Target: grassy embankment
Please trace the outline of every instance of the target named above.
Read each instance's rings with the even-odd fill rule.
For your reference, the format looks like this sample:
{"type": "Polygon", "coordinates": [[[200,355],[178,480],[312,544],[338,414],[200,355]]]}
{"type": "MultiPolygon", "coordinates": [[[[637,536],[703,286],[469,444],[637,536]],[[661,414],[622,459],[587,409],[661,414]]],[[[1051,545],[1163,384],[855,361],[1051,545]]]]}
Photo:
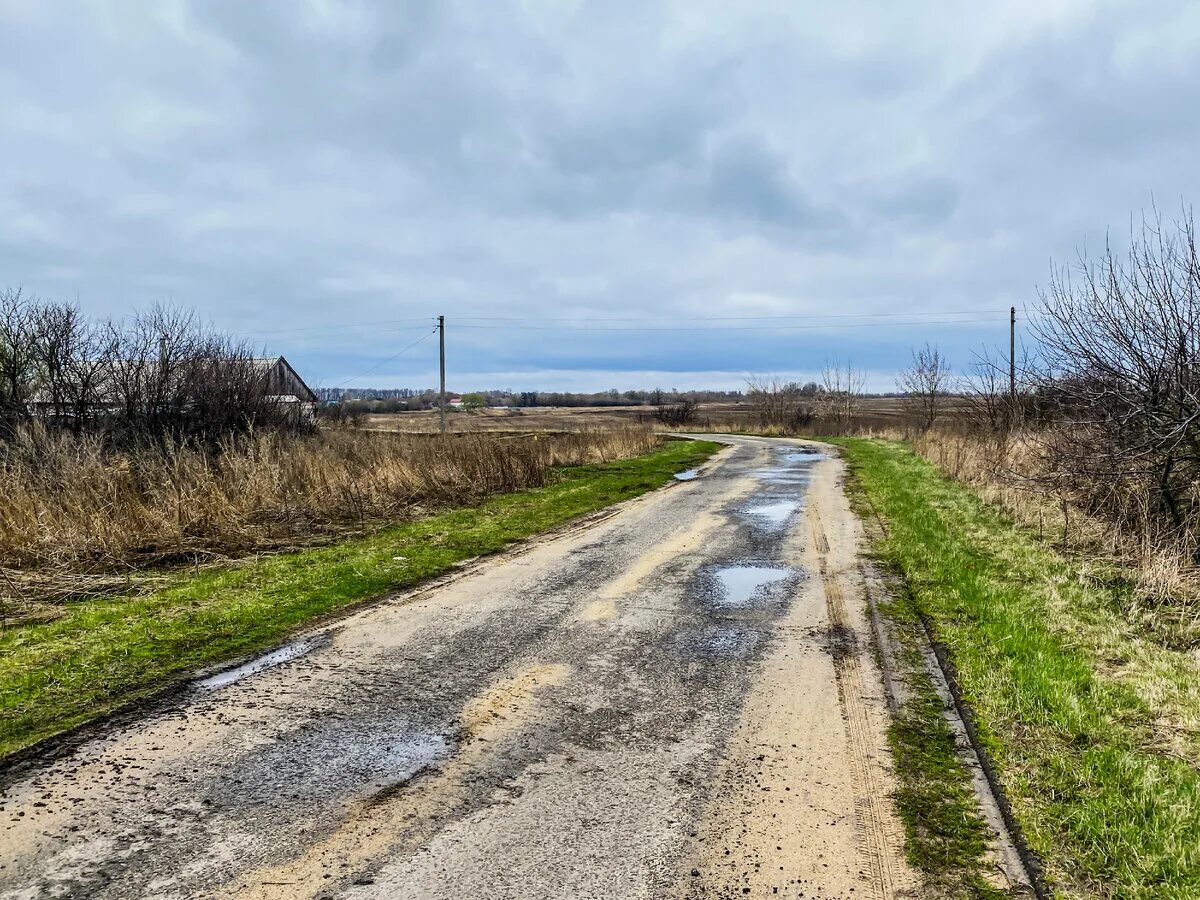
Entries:
{"type": "MultiPolygon", "coordinates": [[[[1200,734],[1194,727],[1200,708],[1196,656],[1156,644],[1122,615],[1122,585],[1093,577],[1086,561],[1067,558],[899,444],[861,439],[840,440],[862,493],[887,526],[877,549],[905,575],[910,594],[893,604],[893,618],[910,627],[923,615],[952,660],[959,683],[1027,841],[1060,897],[1200,898],[1200,734]]],[[[902,776],[901,807],[909,828],[909,856],[928,873],[957,876],[960,896],[987,896],[988,888],[977,880],[980,830],[963,788],[966,784],[934,702],[919,689],[890,734],[902,776]]]]}
{"type": "Polygon", "coordinates": [[[164,587],[147,594],[104,597],[70,603],[67,614],[52,622],[11,627],[0,634],[0,753],[10,752],[146,696],[201,667],[267,647],[299,627],[363,600],[420,582],[470,558],[498,551],[508,544],[669,483],[673,474],[707,459],[720,445],[704,442],[670,441],[649,454],[616,462],[561,468],[547,486],[492,497],[477,505],[436,514],[333,545],[195,573],[171,575],[164,587]]]}

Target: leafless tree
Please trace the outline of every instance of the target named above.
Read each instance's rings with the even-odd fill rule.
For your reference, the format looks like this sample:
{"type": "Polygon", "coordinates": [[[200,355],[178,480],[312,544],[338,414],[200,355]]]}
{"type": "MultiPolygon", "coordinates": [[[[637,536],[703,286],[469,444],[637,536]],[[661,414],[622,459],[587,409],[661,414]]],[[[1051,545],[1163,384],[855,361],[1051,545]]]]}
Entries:
{"type": "Polygon", "coordinates": [[[1099,260],[1091,261],[1081,253],[1074,271],[1056,269],[1046,291],[1040,295],[1041,322],[1037,329],[1046,365],[1040,393],[1063,426],[1047,430],[1044,443],[1045,463],[1061,486],[1091,510],[1121,514],[1119,507],[1149,495],[1154,509],[1173,530],[1195,529],[1200,506],[1200,272],[1193,217],[1187,211],[1178,221],[1165,225],[1157,213],[1130,236],[1128,253],[1119,254],[1107,243],[1099,260]]]}
{"type": "Polygon", "coordinates": [[[843,362],[835,359],[825,364],[822,373],[822,382],[819,389],[819,411],[822,419],[830,422],[839,433],[847,431],[851,426],[860,405],[866,382],[865,373],[855,368],[849,360],[843,362]]]}
{"type": "Polygon", "coordinates": [[[905,404],[918,427],[926,431],[934,425],[942,411],[951,386],[953,377],[948,360],[936,346],[927,343],[923,348],[913,350],[910,366],[900,374],[897,380],[897,389],[905,398],[905,404]]]}
{"type": "Polygon", "coordinates": [[[747,381],[747,398],[756,411],[761,426],[765,428],[777,428],[787,431],[794,431],[811,423],[815,417],[814,398],[813,393],[806,393],[804,386],[794,382],[785,382],[777,377],[756,376],[747,381]]]}
{"type": "Polygon", "coordinates": [[[30,417],[30,405],[34,398],[38,383],[37,358],[36,353],[37,303],[17,289],[6,289],[0,296],[0,437],[11,436],[30,417]]]}

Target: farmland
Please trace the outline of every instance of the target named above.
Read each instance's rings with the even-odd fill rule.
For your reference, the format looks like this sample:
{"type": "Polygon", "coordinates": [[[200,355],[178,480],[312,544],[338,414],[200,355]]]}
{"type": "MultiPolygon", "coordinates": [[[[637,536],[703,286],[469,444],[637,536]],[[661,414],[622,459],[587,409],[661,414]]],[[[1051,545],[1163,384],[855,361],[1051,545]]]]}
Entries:
{"type": "MultiPolygon", "coordinates": [[[[655,408],[644,404],[626,406],[538,407],[452,411],[448,414],[447,429],[454,432],[493,431],[501,432],[572,431],[618,427],[634,424],[664,429],[655,419],[655,408]]],[[[700,431],[753,431],[762,427],[760,413],[750,401],[737,402],[701,402],[695,420],[686,429],[700,431]]],[[[862,429],[902,429],[907,422],[902,399],[894,397],[864,397],[854,427],[862,429]]],[[[430,433],[439,430],[439,417],[435,410],[367,415],[363,426],[371,430],[419,433],[430,433]]],[[[817,423],[809,432],[821,433],[821,425],[817,423]]]]}

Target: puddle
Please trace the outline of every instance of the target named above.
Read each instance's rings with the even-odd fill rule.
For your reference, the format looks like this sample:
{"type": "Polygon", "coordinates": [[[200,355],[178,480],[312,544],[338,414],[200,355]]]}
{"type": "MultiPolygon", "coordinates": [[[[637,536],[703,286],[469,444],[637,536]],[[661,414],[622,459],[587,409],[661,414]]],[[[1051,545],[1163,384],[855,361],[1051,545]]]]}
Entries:
{"type": "Polygon", "coordinates": [[[319,636],[300,640],[251,660],[238,667],[220,672],[196,682],[196,686],[203,689],[215,689],[229,685],[264,670],[294,659],[309,652],[319,646],[323,641],[319,636]]]}
{"type": "Polygon", "coordinates": [[[698,469],[690,469],[675,474],[674,478],[679,481],[688,481],[693,480],[698,477],[698,469]]]}
{"type": "Polygon", "coordinates": [[[801,450],[784,454],[783,459],[788,462],[800,462],[804,463],[815,462],[827,459],[828,457],[825,453],[815,450],[801,450]]]}
{"type": "Polygon", "coordinates": [[[788,578],[795,573],[791,569],[784,567],[749,565],[735,565],[718,568],[713,572],[719,588],[716,604],[720,606],[744,606],[752,602],[764,588],[788,578]]]}
{"type": "Polygon", "coordinates": [[[759,470],[754,473],[755,477],[765,482],[773,484],[801,484],[806,485],[811,482],[811,474],[805,469],[799,469],[784,467],[759,470]]]}
{"type": "Polygon", "coordinates": [[[750,505],[744,508],[744,512],[759,522],[764,523],[775,528],[784,528],[800,507],[799,501],[791,500],[781,500],[770,502],[762,502],[750,505]]]}

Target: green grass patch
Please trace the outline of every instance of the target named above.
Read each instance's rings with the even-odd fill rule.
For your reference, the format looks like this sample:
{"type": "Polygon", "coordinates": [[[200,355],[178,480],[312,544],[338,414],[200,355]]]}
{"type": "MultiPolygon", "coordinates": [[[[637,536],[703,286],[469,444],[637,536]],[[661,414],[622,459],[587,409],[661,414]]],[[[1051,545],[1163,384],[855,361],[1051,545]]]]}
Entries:
{"type": "Polygon", "coordinates": [[[546,487],[492,498],[477,506],[455,509],[326,547],[273,556],[233,566],[172,575],[165,586],[151,593],[100,598],[72,603],[64,616],[52,622],[11,628],[0,634],[0,753],[8,753],[149,695],[195,670],[268,647],[299,627],[351,605],[428,579],[467,559],[501,550],[510,543],[667,484],[678,471],[697,465],[719,449],[719,443],[670,440],[646,456],[604,464],[563,468],[546,487]]]}
{"type": "MultiPolygon", "coordinates": [[[[957,740],[946,717],[946,708],[925,663],[926,635],[916,607],[904,584],[888,584],[888,595],[876,598],[876,609],[886,621],[893,648],[894,677],[902,683],[900,707],[887,731],[898,783],[896,805],[906,833],[906,854],[910,863],[925,876],[925,895],[949,900],[998,900],[1009,895],[988,880],[988,843],[991,835],[983,818],[969,772],[960,755],[957,740]]],[[[847,486],[853,509],[866,520],[868,533],[878,539],[879,533],[869,501],[858,478],[851,474],[847,486]]]]}
{"type": "Polygon", "coordinates": [[[862,439],[838,439],[868,500],[887,525],[879,550],[906,575],[913,611],[924,615],[953,661],[961,689],[976,718],[980,737],[999,771],[1011,806],[1029,844],[1062,897],[1200,898],[1200,771],[1166,751],[1155,732],[1157,709],[1129,685],[1106,672],[1103,650],[1090,639],[1097,630],[1079,626],[1116,607],[1096,580],[1082,577],[1078,567],[900,444],[862,439]]]}

